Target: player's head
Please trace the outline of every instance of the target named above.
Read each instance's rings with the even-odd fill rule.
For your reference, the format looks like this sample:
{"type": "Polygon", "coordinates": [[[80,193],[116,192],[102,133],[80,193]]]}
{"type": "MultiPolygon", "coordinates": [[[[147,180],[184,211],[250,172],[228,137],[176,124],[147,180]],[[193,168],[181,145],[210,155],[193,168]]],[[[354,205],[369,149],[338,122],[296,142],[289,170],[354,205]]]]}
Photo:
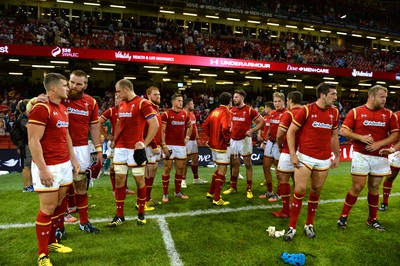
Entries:
{"type": "Polygon", "coordinates": [[[244,105],[244,101],[246,97],[246,92],[243,90],[235,90],[234,92],[233,101],[233,105],[238,106],[242,105],[243,103],[244,105]]]}
{"type": "Polygon", "coordinates": [[[334,84],[326,83],[321,83],[317,86],[316,91],[317,98],[322,100],[325,107],[329,107],[334,105],[334,104],[337,99],[337,92],[336,87],[334,84]]]}
{"type": "Polygon", "coordinates": [[[70,89],[69,94],[69,98],[74,99],[79,99],[83,97],[84,91],[87,87],[88,79],[87,75],[84,71],[80,70],[75,70],[70,74],[70,78],[68,84],[70,89]]]}
{"type": "Polygon", "coordinates": [[[219,103],[222,105],[229,106],[232,102],[232,94],[228,92],[224,92],[219,95],[219,103]]]}
{"type": "Polygon", "coordinates": [[[264,109],[266,114],[268,114],[273,110],[275,110],[275,107],[272,101],[269,101],[265,103],[265,109],[264,109]]]}
{"type": "Polygon", "coordinates": [[[116,95],[118,95],[121,99],[121,101],[123,101],[127,100],[132,93],[134,93],[134,88],[132,82],[126,79],[122,79],[118,81],[115,86],[116,90],[116,95]]]}
{"type": "Polygon", "coordinates": [[[158,88],[154,86],[150,86],[146,91],[146,94],[150,102],[151,101],[153,103],[157,105],[160,105],[160,93],[158,88]]]}
{"type": "Polygon", "coordinates": [[[299,91],[292,91],[287,94],[287,102],[288,108],[291,108],[291,105],[301,105],[302,100],[303,96],[299,91]]]}
{"type": "Polygon", "coordinates": [[[69,91],[67,79],[65,76],[58,73],[48,73],[44,78],[43,83],[47,94],[51,94],[56,96],[56,98],[60,99],[64,99],[68,98],[68,93],[69,91]]]}
{"type": "Polygon", "coordinates": [[[369,106],[370,104],[373,109],[379,109],[383,108],[386,102],[388,92],[387,88],[384,87],[379,85],[374,85],[376,86],[371,87],[368,92],[368,100],[369,106]]]}
{"type": "Polygon", "coordinates": [[[183,105],[183,98],[181,94],[180,93],[176,93],[172,95],[171,99],[172,107],[178,109],[182,109],[183,105]]]}
{"type": "Polygon", "coordinates": [[[193,112],[194,110],[194,104],[193,100],[194,99],[188,98],[184,100],[183,103],[183,108],[188,110],[189,112],[193,112]]]}
{"type": "Polygon", "coordinates": [[[114,101],[115,108],[116,107],[118,107],[121,102],[121,97],[117,94],[115,94],[114,101]]]}
{"type": "Polygon", "coordinates": [[[284,108],[285,104],[285,95],[281,92],[274,92],[273,95],[273,101],[275,109],[280,110],[284,108]]]}

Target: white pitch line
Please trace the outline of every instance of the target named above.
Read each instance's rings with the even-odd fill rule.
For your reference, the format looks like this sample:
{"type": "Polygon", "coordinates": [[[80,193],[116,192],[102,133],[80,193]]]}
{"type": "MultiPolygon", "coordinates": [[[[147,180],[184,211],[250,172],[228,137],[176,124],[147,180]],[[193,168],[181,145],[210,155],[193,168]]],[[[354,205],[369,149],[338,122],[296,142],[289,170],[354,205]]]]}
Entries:
{"type": "Polygon", "coordinates": [[[172,266],[183,266],[183,262],[181,261],[180,256],[175,247],[175,244],[168,226],[168,224],[165,218],[166,217],[158,217],[157,220],[159,224],[162,235],[167,251],[172,266]]]}
{"type": "MultiPolygon", "coordinates": [[[[183,213],[172,213],[152,215],[146,215],[146,219],[158,219],[162,218],[162,219],[174,217],[195,216],[199,215],[218,214],[223,213],[238,212],[254,210],[270,209],[282,207],[280,204],[275,204],[273,205],[267,205],[247,206],[235,208],[226,208],[224,207],[216,209],[212,209],[191,211],[183,213]]],[[[34,227],[36,223],[22,223],[18,224],[0,224],[0,229],[25,228],[34,227]]],[[[320,199],[319,204],[324,204],[344,202],[344,198],[339,199],[321,200],[320,199]]],[[[110,218],[106,218],[92,219],[91,222],[94,223],[100,223],[107,222],[111,221],[112,217],[110,218]]],[[[124,220],[136,220],[138,217],[131,216],[127,216],[124,220]]],[[[390,194],[391,198],[392,197],[400,196],[399,192],[390,194]]],[[[368,197],[359,197],[358,200],[366,200],[368,197]]],[[[307,201],[303,201],[303,205],[307,205],[307,201]]]]}

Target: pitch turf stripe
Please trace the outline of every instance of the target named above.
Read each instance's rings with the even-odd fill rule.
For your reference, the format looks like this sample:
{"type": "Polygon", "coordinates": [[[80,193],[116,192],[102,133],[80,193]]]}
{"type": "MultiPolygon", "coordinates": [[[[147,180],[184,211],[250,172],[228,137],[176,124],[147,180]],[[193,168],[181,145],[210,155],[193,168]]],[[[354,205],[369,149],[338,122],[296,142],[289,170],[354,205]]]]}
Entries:
{"type": "MultiPolygon", "coordinates": [[[[225,213],[247,211],[254,210],[271,209],[278,208],[282,206],[279,204],[272,205],[268,205],[248,206],[236,208],[215,207],[215,209],[199,210],[182,213],[171,213],[155,215],[146,215],[146,219],[155,219],[175,217],[193,216],[200,215],[216,214],[225,213]]],[[[0,229],[25,228],[34,227],[36,223],[23,223],[19,224],[0,224],[0,229]]],[[[345,202],[343,197],[342,199],[320,200],[318,204],[324,204],[345,202]]],[[[98,219],[91,219],[91,223],[99,223],[110,222],[111,218],[102,218],[98,219]]],[[[124,218],[126,220],[137,220],[136,216],[129,216],[124,218]]],[[[391,193],[390,197],[400,196],[399,192],[395,193],[391,193]]],[[[359,197],[358,200],[366,200],[368,197],[359,197]]],[[[309,203],[303,200],[303,205],[307,205],[309,203]]],[[[80,221],[73,223],[76,224],[80,221]]]]}
{"type": "Polygon", "coordinates": [[[181,261],[180,256],[175,247],[175,244],[168,226],[168,224],[165,218],[164,217],[160,217],[156,219],[159,224],[162,235],[167,251],[172,266],[183,266],[183,262],[181,261]]]}

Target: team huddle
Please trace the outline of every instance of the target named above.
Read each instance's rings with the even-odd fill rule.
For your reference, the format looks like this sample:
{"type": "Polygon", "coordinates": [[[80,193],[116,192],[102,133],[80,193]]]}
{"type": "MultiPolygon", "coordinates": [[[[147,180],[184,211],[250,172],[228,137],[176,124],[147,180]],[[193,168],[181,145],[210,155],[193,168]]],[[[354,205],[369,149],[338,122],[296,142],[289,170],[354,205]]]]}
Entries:
{"type": "MultiPolygon", "coordinates": [[[[195,184],[206,184],[198,175],[198,132],[192,99],[183,99],[182,94],[174,94],[171,99],[172,107],[163,113],[159,112],[160,92],[156,87],[147,88],[147,100],[135,94],[133,85],[129,80],[121,79],[116,83],[115,106],[106,110],[99,118],[97,101],[85,93],[88,78],[85,72],[77,70],[72,72],[69,79],[57,73],[48,73],[43,80],[46,94],[33,99],[27,107],[29,111],[28,128],[29,147],[32,154],[32,172],[34,191],[39,192],[40,208],[36,220],[36,232],[39,248],[38,265],[52,265],[49,258],[49,250],[68,254],[72,249],[59,243],[65,234],[64,215],[67,211],[67,195],[72,184],[79,216],[79,229],[96,235],[100,230],[90,223],[88,215],[87,170],[91,164],[91,155],[88,140],[89,133],[95,148],[97,164],[100,168],[104,160],[101,139],[101,128],[108,119],[111,123],[112,133],[107,136],[109,143],[106,156],[111,158],[110,177],[116,205],[116,214],[107,227],[114,228],[124,223],[124,202],[126,197],[128,171],[131,171],[137,186],[137,196],[136,207],[138,211],[137,225],[146,225],[145,213],[155,209],[160,202],[152,198],[152,188],[160,159],[164,160],[161,201],[167,204],[170,200],[169,186],[171,171],[175,161],[174,191],[173,197],[186,201],[190,197],[183,193],[181,188],[186,186],[187,166],[190,160],[195,184]]],[[[337,96],[336,87],[331,84],[322,83],[316,88],[317,102],[301,106],[302,94],[295,90],[286,96],[279,92],[273,93],[273,101],[266,104],[266,116],[262,117],[256,110],[245,104],[246,93],[242,90],[236,90],[233,95],[227,91],[219,95],[220,106],[213,110],[202,124],[202,128],[209,138],[208,144],[217,167],[212,176],[209,189],[205,196],[212,199],[212,205],[223,206],[230,204],[220,196],[236,193],[241,157],[246,169],[246,198],[253,198],[252,185],[253,173],[251,158],[253,145],[252,137],[256,132],[264,150],[263,164],[266,192],[258,197],[272,202],[282,199],[282,210],[271,213],[278,218],[290,218],[289,227],[284,237],[284,241],[291,241],[295,236],[297,222],[310,179],[307,219],[303,229],[308,238],[315,238],[314,219],[321,192],[330,168],[337,168],[340,159],[339,136],[339,112],[334,106],[337,96]],[[271,164],[276,164],[277,188],[273,193],[271,164]],[[229,164],[230,168],[230,187],[222,192],[229,164]],[[291,177],[294,183],[293,194],[290,183],[291,177]]],[[[352,186],[347,193],[342,212],[339,217],[338,227],[346,228],[349,213],[368,180],[368,193],[369,215],[366,223],[377,230],[386,230],[377,219],[379,204],[379,188],[383,177],[387,177],[384,183],[384,201],[379,209],[387,210],[391,185],[400,168],[400,158],[393,154],[400,148],[398,117],[385,107],[387,89],[381,86],[374,86],[369,90],[367,103],[350,111],[341,126],[340,134],[354,141],[351,172],[352,186]]]]}

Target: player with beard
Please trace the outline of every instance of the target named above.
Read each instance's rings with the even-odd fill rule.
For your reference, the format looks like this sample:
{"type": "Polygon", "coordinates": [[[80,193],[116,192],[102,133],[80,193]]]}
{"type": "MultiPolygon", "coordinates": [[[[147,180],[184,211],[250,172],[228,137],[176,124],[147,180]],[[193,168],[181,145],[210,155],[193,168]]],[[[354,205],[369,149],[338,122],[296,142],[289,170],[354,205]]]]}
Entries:
{"type": "MultiPolygon", "coordinates": [[[[161,158],[161,123],[162,125],[161,116],[159,111],[160,99],[160,92],[157,87],[151,86],[146,90],[146,94],[148,99],[152,105],[159,124],[160,125],[156,135],[151,142],[146,148],[146,154],[148,161],[146,165],[145,180],[147,193],[146,196],[146,201],[145,210],[148,211],[155,208],[151,206],[159,205],[161,203],[152,199],[151,196],[154,179],[156,175],[159,162],[161,158]]],[[[146,123],[145,131],[145,135],[147,134],[148,128],[146,123]]]]}
{"type": "Polygon", "coordinates": [[[338,136],[339,111],[333,106],[337,98],[337,91],[334,85],[326,83],[321,83],[316,89],[317,101],[301,108],[293,119],[286,136],[290,155],[290,159],[295,169],[294,174],[295,184],[291,207],[289,227],[284,237],[284,241],[292,241],[296,232],[296,227],[302,204],[303,199],[306,193],[310,177],[311,177],[308,205],[307,219],[304,228],[305,235],[311,239],[316,237],[313,224],[315,215],[317,209],[321,191],[328,175],[329,168],[337,168],[340,160],[340,150],[338,136]],[[300,129],[299,144],[298,149],[296,149],[296,134],[300,129]],[[335,157],[331,161],[332,151],[335,157]]]}
{"type": "Polygon", "coordinates": [[[183,174],[183,178],[181,186],[183,188],[187,188],[186,182],[187,166],[190,159],[191,161],[191,167],[194,179],[193,182],[195,184],[206,184],[207,181],[200,179],[198,173],[198,144],[197,142],[199,138],[196,120],[194,113],[194,106],[193,99],[189,98],[184,100],[183,106],[183,110],[187,112],[191,121],[192,127],[192,132],[189,140],[186,144],[187,156],[187,161],[184,165],[183,174]]]}
{"type": "MultiPolygon", "coordinates": [[[[277,166],[280,154],[279,148],[276,139],[277,133],[282,115],[288,110],[285,107],[285,97],[283,93],[279,92],[275,92],[273,95],[273,101],[275,110],[271,112],[270,119],[270,125],[268,133],[268,140],[266,144],[261,147],[264,147],[263,166],[264,174],[266,182],[266,192],[258,197],[261,198],[268,198],[268,201],[272,202],[276,202],[280,198],[279,194],[279,187],[278,185],[277,193],[273,193],[272,176],[271,167],[274,162],[277,166]]],[[[278,171],[276,171],[276,175],[278,179],[278,171]]]]}
{"type": "Polygon", "coordinates": [[[231,194],[237,192],[237,185],[240,163],[240,154],[242,157],[246,168],[247,188],[246,187],[247,194],[247,198],[253,198],[252,187],[252,180],[253,172],[251,160],[251,156],[253,148],[252,143],[252,137],[253,133],[261,129],[265,124],[263,117],[254,109],[244,103],[246,95],[245,91],[241,90],[236,90],[233,97],[233,102],[234,106],[231,110],[232,114],[232,125],[230,146],[231,158],[231,185],[229,189],[223,192],[223,194],[231,194]],[[253,122],[257,125],[253,128],[250,128],[253,122]]]}
{"type": "MultiPolygon", "coordinates": [[[[96,158],[98,163],[103,162],[100,126],[98,122],[98,105],[95,99],[85,93],[88,83],[88,78],[86,72],[79,70],[75,70],[70,74],[70,78],[68,83],[69,89],[68,98],[63,100],[61,104],[65,106],[69,115],[69,130],[73,145],[76,158],[80,165],[80,171],[78,175],[74,176],[74,183],[76,204],[80,218],[79,229],[85,232],[95,234],[100,233],[98,229],[90,223],[88,216],[88,205],[87,182],[85,174],[87,168],[91,166],[91,157],[88,142],[88,136],[91,135],[93,143],[97,152],[96,158]]],[[[63,220],[59,224],[60,226],[56,232],[57,239],[61,239],[65,234],[64,221],[64,217],[59,217],[63,220]]],[[[48,96],[41,95],[37,98],[30,100],[31,105],[37,102],[48,102],[48,96]]],[[[67,211],[67,203],[65,198],[61,207],[67,211]]]]}
{"type": "MultiPolygon", "coordinates": [[[[389,176],[391,172],[389,161],[386,156],[382,156],[385,150],[379,151],[383,148],[386,148],[397,141],[399,136],[399,127],[396,115],[384,107],[387,98],[388,90],[384,87],[377,85],[369,89],[367,103],[364,105],[353,109],[347,114],[340,131],[341,135],[353,140],[352,166],[351,167],[352,185],[346,196],[341,215],[337,223],[339,227],[346,228],[348,216],[352,208],[355,204],[362,190],[368,182],[368,194],[367,199],[369,207],[369,215],[365,223],[378,231],[385,231],[385,229],[378,220],[377,214],[379,201],[379,188],[384,176],[389,176]]],[[[393,150],[397,149],[396,145],[393,150]]]]}
{"type": "Polygon", "coordinates": [[[184,199],[188,199],[189,197],[181,192],[181,184],[183,177],[183,165],[185,164],[187,157],[186,148],[185,144],[189,141],[192,127],[188,114],[182,109],[183,105],[183,98],[181,94],[175,93],[172,97],[172,108],[161,114],[162,124],[162,134],[161,134],[164,163],[164,167],[162,175],[163,191],[162,201],[165,203],[169,202],[168,190],[171,168],[172,170],[173,161],[175,161],[175,167],[176,171],[175,176],[175,190],[174,195],[179,198],[184,199]]]}

